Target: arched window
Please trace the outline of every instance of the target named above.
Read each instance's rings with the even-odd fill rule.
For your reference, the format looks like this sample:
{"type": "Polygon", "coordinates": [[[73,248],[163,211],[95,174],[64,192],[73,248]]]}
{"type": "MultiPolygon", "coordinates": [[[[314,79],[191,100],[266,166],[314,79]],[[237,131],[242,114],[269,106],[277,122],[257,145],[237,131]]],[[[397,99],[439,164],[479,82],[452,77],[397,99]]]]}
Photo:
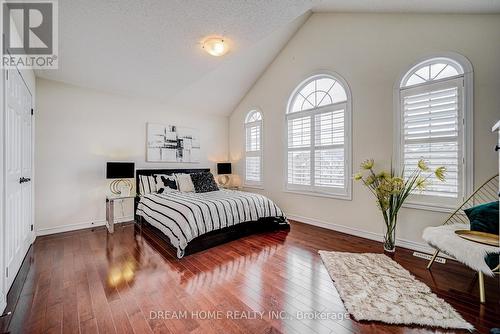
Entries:
{"type": "Polygon", "coordinates": [[[262,185],[263,156],[262,155],[262,128],[263,120],[262,113],[257,110],[252,110],[247,115],[245,121],[245,153],[246,151],[245,160],[245,184],[251,186],[258,186],[262,185]]]}
{"type": "Polygon", "coordinates": [[[471,154],[472,128],[472,68],[469,62],[463,57],[457,55],[457,57],[433,57],[420,62],[414,66],[402,77],[397,88],[398,102],[396,109],[397,139],[396,155],[400,170],[404,170],[406,176],[410,175],[415,168],[419,159],[424,159],[432,169],[441,166],[445,166],[447,170],[446,181],[442,183],[429,173],[428,186],[424,193],[416,192],[409,201],[409,206],[434,209],[456,207],[472,189],[472,158],[471,154]]]}
{"type": "Polygon", "coordinates": [[[350,146],[351,140],[350,136],[351,110],[350,92],[345,81],[337,75],[319,74],[308,78],[295,89],[289,100],[286,117],[287,127],[287,155],[286,184],[288,190],[312,193],[320,193],[341,198],[350,198],[350,177],[351,173],[350,160],[350,146]]]}

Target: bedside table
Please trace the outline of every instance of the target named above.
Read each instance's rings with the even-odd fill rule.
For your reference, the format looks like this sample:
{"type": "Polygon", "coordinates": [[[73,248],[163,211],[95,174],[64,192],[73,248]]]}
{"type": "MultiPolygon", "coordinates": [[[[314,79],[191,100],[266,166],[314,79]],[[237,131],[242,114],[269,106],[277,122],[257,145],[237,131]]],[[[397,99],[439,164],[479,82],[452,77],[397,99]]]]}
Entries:
{"type": "Polygon", "coordinates": [[[114,195],[112,196],[106,196],[106,226],[108,230],[109,233],[114,233],[114,203],[116,200],[133,199],[135,198],[135,195],[123,196],[118,195],[114,195]]]}

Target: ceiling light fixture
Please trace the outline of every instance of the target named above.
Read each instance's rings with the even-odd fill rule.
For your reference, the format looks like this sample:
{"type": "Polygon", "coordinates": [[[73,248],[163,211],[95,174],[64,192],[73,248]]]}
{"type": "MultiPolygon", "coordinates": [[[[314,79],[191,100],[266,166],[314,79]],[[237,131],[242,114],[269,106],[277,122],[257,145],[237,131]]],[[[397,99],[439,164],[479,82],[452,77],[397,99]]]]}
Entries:
{"type": "Polygon", "coordinates": [[[227,42],[224,38],[218,37],[209,37],[204,40],[202,44],[202,48],[208,53],[213,56],[219,57],[224,55],[229,51],[229,47],[227,42]]]}

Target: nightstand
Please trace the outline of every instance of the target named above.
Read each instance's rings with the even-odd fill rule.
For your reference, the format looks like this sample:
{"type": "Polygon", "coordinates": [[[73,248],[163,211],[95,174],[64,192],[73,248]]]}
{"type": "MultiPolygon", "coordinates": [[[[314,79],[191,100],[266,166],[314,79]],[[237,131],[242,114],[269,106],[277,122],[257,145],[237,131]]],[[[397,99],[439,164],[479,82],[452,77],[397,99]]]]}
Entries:
{"type": "Polygon", "coordinates": [[[114,203],[116,200],[133,199],[135,198],[135,195],[122,196],[118,195],[114,195],[112,196],[107,196],[106,199],[106,224],[109,233],[114,233],[114,203]]]}

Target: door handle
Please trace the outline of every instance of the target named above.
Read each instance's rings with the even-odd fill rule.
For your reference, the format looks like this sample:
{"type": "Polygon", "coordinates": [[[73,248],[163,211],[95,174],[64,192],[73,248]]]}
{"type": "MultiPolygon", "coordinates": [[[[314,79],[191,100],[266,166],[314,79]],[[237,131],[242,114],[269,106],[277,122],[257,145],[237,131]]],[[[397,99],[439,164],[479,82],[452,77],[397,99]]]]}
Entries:
{"type": "Polygon", "coordinates": [[[19,180],[19,182],[20,184],[31,181],[31,180],[32,179],[28,178],[21,177],[19,180]]]}
{"type": "Polygon", "coordinates": [[[500,145],[496,145],[495,147],[495,151],[499,151],[500,149],[500,145]]]}

